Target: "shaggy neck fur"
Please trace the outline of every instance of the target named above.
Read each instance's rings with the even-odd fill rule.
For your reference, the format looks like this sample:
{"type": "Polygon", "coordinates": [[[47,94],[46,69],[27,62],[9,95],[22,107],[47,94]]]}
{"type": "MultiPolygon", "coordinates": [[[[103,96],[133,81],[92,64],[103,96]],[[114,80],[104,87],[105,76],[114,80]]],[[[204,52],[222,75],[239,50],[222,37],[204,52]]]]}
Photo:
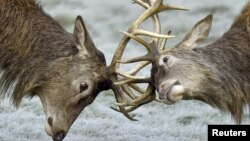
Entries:
{"type": "Polygon", "coordinates": [[[219,81],[215,80],[214,81],[221,84],[216,87],[220,87],[218,91],[214,91],[213,93],[209,94],[205,94],[200,97],[196,99],[200,99],[212,105],[217,107],[222,110],[231,112],[236,122],[240,123],[242,118],[244,106],[250,102],[250,40],[249,36],[250,34],[249,30],[250,28],[250,4],[249,2],[243,10],[241,14],[236,20],[229,31],[223,35],[223,37],[218,40],[214,43],[208,46],[203,48],[198,48],[194,50],[203,57],[205,61],[209,64],[213,71],[218,77],[219,81]]]}
{"type": "Polygon", "coordinates": [[[32,0],[0,0],[0,66],[1,70],[0,87],[0,95],[10,95],[14,103],[17,107],[19,105],[23,97],[28,94],[32,94],[31,90],[40,85],[48,76],[46,76],[50,70],[50,62],[56,59],[77,54],[78,51],[73,42],[72,35],[68,33],[56,22],[49,16],[45,14],[41,8],[32,0]],[[7,93],[8,89],[14,85],[13,93],[7,93]]]}

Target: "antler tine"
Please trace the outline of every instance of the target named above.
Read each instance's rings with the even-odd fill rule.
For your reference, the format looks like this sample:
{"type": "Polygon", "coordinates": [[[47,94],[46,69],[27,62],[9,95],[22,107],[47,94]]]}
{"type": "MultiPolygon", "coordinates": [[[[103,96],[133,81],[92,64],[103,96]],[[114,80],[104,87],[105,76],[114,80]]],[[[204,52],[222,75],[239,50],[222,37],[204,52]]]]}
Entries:
{"type": "MultiPolygon", "coordinates": [[[[159,22],[160,24],[159,20],[158,15],[153,15],[152,18],[155,29],[154,27],[154,33],[160,33],[161,29],[159,22]]],[[[148,9],[149,8],[151,4],[149,0],[145,1],[141,0],[133,0],[134,2],[135,3],[136,3],[140,5],[146,9],[148,9]]],[[[153,41],[156,42],[158,41],[158,38],[154,38],[153,41]]]]}
{"type": "Polygon", "coordinates": [[[151,63],[149,61],[145,61],[143,62],[142,62],[139,64],[133,69],[128,72],[128,74],[133,75],[137,74],[139,71],[151,63]]]}
{"type": "Polygon", "coordinates": [[[122,90],[132,99],[136,99],[138,97],[132,94],[133,93],[128,86],[129,85],[121,85],[122,90]]]}
{"type": "Polygon", "coordinates": [[[150,5],[149,1],[146,2],[142,0],[132,0],[134,4],[135,3],[136,3],[140,5],[146,9],[150,7],[150,5]]]}
{"type": "Polygon", "coordinates": [[[138,62],[143,61],[150,61],[151,60],[151,56],[152,55],[148,54],[143,56],[133,58],[131,59],[126,60],[122,61],[118,61],[119,63],[126,64],[138,62]]]}
{"type": "MultiPolygon", "coordinates": [[[[129,84],[127,85],[121,85],[122,90],[132,99],[136,99],[137,97],[137,95],[136,97],[130,89],[129,86],[138,92],[142,94],[145,92],[141,89],[141,88],[134,84],[129,84]]],[[[125,102],[127,103],[116,103],[116,105],[123,106],[128,106],[132,104],[130,102],[125,102]],[[128,104],[129,103],[131,104],[128,104]]],[[[127,101],[127,97],[126,99],[125,95],[123,99],[125,99],[127,101]]]]}
{"type": "MultiPolygon", "coordinates": [[[[146,90],[145,94],[142,95],[144,96],[140,98],[142,99],[135,100],[130,102],[130,104],[126,103],[118,103],[115,105],[122,107],[124,107],[124,110],[128,113],[131,112],[141,106],[148,103],[153,101],[154,99],[155,101],[155,92],[153,95],[150,93],[154,92],[154,88],[150,87],[148,87],[147,92],[146,90]],[[125,107],[128,107],[127,110],[125,107]]],[[[115,108],[111,108],[119,112],[121,112],[121,111],[115,108]]]]}
{"type": "Polygon", "coordinates": [[[147,88],[146,92],[144,92],[141,96],[136,99],[135,99],[128,103],[124,102],[122,103],[118,103],[115,105],[120,106],[134,106],[139,105],[141,101],[143,101],[148,98],[148,97],[152,95],[152,92],[154,95],[154,87],[151,85],[150,84],[147,88]]]}
{"type": "Polygon", "coordinates": [[[114,82],[115,85],[122,85],[130,83],[151,83],[151,79],[149,76],[148,78],[144,78],[140,79],[136,78],[138,79],[124,79],[114,82]]]}
{"type": "Polygon", "coordinates": [[[151,6],[147,9],[146,10],[142,15],[141,17],[137,19],[133,25],[133,27],[134,25],[136,30],[139,26],[139,25],[152,16],[158,13],[158,10],[159,8],[162,4],[163,0],[154,0],[153,2],[149,1],[151,2],[151,6]]]}
{"type": "Polygon", "coordinates": [[[135,84],[128,84],[129,86],[138,92],[142,94],[145,92],[140,88],[140,87],[135,84]]]}
{"type": "Polygon", "coordinates": [[[117,74],[124,77],[128,79],[134,79],[132,80],[141,79],[142,80],[143,78],[143,80],[148,78],[146,77],[138,77],[125,73],[121,73],[123,72],[116,71],[117,74]]]}
{"type": "MultiPolygon", "coordinates": [[[[166,44],[167,40],[166,38],[163,38],[161,42],[161,44],[158,49],[159,49],[160,52],[164,51],[165,49],[166,44]]],[[[167,35],[170,35],[171,33],[171,31],[168,31],[167,35]]]]}
{"type": "Polygon", "coordinates": [[[150,44],[149,44],[145,41],[138,37],[132,34],[127,32],[123,32],[123,33],[132,39],[133,39],[145,46],[148,51],[152,51],[150,44]]]}
{"type": "MultiPolygon", "coordinates": [[[[115,95],[117,102],[122,103],[123,103],[123,100],[121,96],[122,92],[120,91],[120,87],[114,86],[114,84],[112,88],[115,94],[115,95]]],[[[119,111],[122,113],[123,113],[124,116],[133,121],[137,121],[137,120],[131,117],[128,113],[129,112],[126,112],[125,108],[121,106],[117,106],[119,107],[119,111]]]]}
{"type": "Polygon", "coordinates": [[[143,35],[153,37],[158,39],[159,38],[166,38],[166,39],[175,37],[176,36],[171,36],[167,34],[168,35],[165,35],[154,33],[147,31],[139,29],[136,30],[132,33],[135,35],[143,35]]]}
{"type": "MultiPolygon", "coordinates": [[[[190,9],[181,6],[173,5],[163,5],[163,3],[160,7],[159,11],[162,12],[160,11],[171,10],[188,10],[190,9]]],[[[140,5],[146,9],[150,7],[151,4],[149,4],[153,2],[151,1],[150,3],[149,0],[132,0],[134,4],[135,3],[136,3],[140,5]]]]}
{"type": "MultiPolygon", "coordinates": [[[[153,97],[149,97],[144,101],[142,101],[139,105],[135,106],[131,106],[127,108],[124,108],[124,110],[128,113],[129,113],[135,110],[139,107],[148,103],[152,102],[155,98],[153,97]]],[[[115,111],[123,113],[120,111],[120,110],[114,107],[111,107],[111,109],[115,110],[115,111]]]]}
{"type": "Polygon", "coordinates": [[[168,10],[189,10],[189,9],[181,6],[173,5],[161,5],[159,9],[158,8],[158,12],[160,12],[168,10]]]}

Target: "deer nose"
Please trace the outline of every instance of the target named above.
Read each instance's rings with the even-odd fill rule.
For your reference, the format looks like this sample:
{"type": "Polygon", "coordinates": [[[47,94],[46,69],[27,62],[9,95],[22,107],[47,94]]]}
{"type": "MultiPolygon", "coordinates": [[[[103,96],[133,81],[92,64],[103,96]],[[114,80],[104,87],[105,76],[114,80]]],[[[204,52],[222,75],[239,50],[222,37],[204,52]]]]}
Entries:
{"type": "Polygon", "coordinates": [[[53,141],[62,141],[64,138],[66,134],[62,131],[57,134],[53,136],[53,141]]]}
{"type": "Polygon", "coordinates": [[[54,120],[52,117],[48,117],[46,127],[45,126],[46,131],[48,134],[48,135],[52,136],[53,141],[62,141],[66,135],[66,134],[62,129],[61,131],[59,127],[59,130],[57,127],[53,127],[53,126],[57,125],[53,123],[53,119],[54,120]]]}

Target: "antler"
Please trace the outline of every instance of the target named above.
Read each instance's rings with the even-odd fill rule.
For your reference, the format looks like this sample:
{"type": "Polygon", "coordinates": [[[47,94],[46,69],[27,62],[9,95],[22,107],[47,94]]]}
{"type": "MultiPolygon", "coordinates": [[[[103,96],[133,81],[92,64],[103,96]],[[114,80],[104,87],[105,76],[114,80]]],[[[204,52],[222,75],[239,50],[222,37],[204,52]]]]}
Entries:
{"type": "Polygon", "coordinates": [[[115,83],[112,84],[112,88],[115,94],[117,102],[116,105],[120,108],[118,109],[111,107],[113,109],[124,114],[127,117],[132,120],[136,120],[128,115],[128,113],[136,109],[140,106],[149,103],[155,99],[155,89],[151,81],[151,77],[142,77],[136,76],[137,73],[148,65],[152,62],[153,56],[157,55],[160,51],[164,49],[167,39],[175,37],[170,35],[170,32],[164,35],[161,34],[161,26],[158,14],[159,13],[166,10],[187,10],[187,9],[179,6],[165,5],[163,4],[163,0],[132,0],[133,2],[138,4],[146,9],[132,24],[130,28],[125,32],[121,32],[125,34],[124,35],[119,44],[111,63],[109,67],[109,71],[111,72],[111,81],[115,83]],[[122,56],[126,47],[130,40],[130,38],[140,43],[146,48],[148,52],[146,55],[138,57],[123,61],[121,61],[122,56]],[[119,69],[120,63],[124,64],[136,62],[142,62],[135,67],[135,68],[128,72],[120,72],[119,69]],[[154,31],[152,32],[146,31],[139,28],[142,23],[148,19],[148,18],[152,18],[154,27],[154,31]],[[148,83],[146,91],[140,88],[136,83],[148,83]],[[152,37],[152,41],[148,42],[139,36],[147,36],[152,37]],[[134,93],[135,92],[142,94],[139,96],[134,93]]]}

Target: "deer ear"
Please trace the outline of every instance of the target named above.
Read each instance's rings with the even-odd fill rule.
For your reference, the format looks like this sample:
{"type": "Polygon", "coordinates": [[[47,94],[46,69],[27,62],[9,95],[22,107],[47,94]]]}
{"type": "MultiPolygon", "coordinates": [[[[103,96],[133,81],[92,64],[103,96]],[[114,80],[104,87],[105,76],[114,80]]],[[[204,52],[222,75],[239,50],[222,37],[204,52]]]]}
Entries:
{"type": "Polygon", "coordinates": [[[197,23],[196,24],[192,29],[178,45],[175,46],[178,48],[191,49],[195,48],[200,44],[208,37],[209,33],[212,23],[213,16],[210,14],[203,19],[197,23]]]}
{"type": "Polygon", "coordinates": [[[86,57],[90,57],[95,51],[95,46],[84,22],[81,16],[77,16],[75,23],[74,34],[73,32],[73,37],[75,44],[77,47],[79,51],[80,55],[82,55],[86,57]]]}

